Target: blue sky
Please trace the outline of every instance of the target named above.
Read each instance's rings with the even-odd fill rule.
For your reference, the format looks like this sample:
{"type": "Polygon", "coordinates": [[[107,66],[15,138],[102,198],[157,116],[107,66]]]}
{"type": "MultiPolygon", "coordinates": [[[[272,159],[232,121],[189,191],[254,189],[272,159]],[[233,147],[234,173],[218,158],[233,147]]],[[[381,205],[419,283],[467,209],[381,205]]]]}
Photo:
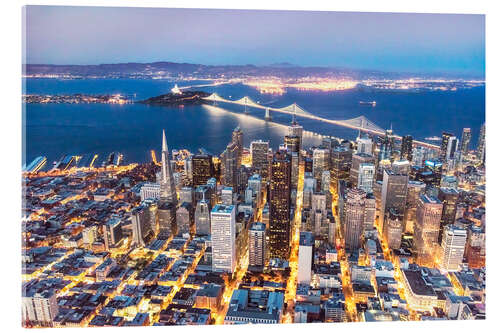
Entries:
{"type": "Polygon", "coordinates": [[[88,64],[167,61],[207,64],[251,64],[262,65],[284,62],[305,66],[326,66],[395,71],[430,73],[449,73],[484,76],[485,58],[485,20],[483,15],[443,14],[404,14],[382,13],[277,11],[140,8],[27,6],[26,11],[26,63],[46,64],[88,64]]]}

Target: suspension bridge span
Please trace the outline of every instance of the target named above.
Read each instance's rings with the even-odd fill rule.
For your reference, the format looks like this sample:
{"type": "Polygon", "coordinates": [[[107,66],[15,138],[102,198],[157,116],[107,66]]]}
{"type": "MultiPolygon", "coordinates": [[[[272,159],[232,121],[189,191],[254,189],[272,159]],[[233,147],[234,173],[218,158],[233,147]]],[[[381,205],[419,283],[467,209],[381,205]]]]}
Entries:
{"type": "MultiPolygon", "coordinates": [[[[247,108],[249,107],[267,110],[266,111],[266,119],[270,119],[270,115],[269,111],[278,112],[315,120],[364,132],[379,136],[384,136],[386,131],[365,117],[361,116],[355,118],[344,120],[334,120],[320,117],[312,114],[295,103],[281,108],[266,106],[254,101],[248,96],[243,97],[237,100],[231,100],[221,97],[216,93],[214,93],[202,99],[214,102],[214,104],[219,103],[229,103],[245,106],[245,113],[247,113],[247,108]]],[[[438,149],[441,147],[425,142],[413,140],[413,143],[419,146],[423,146],[433,149],[438,149]]],[[[402,140],[401,136],[394,135],[395,139],[402,140]]]]}

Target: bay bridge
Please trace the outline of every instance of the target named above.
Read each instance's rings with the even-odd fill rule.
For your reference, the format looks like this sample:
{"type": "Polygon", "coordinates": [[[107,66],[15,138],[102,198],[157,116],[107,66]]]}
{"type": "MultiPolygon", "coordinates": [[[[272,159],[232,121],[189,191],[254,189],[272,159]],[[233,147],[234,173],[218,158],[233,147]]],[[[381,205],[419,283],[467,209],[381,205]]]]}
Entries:
{"type": "MultiPolygon", "coordinates": [[[[213,102],[214,104],[219,103],[227,103],[241,105],[245,107],[245,113],[247,113],[249,107],[261,109],[265,109],[265,119],[270,121],[271,117],[270,112],[273,111],[315,120],[322,122],[344,127],[379,136],[385,136],[386,131],[368,119],[364,116],[360,116],[355,118],[343,120],[334,120],[321,117],[312,114],[295,103],[281,108],[266,106],[252,100],[250,97],[246,96],[236,100],[231,100],[221,97],[216,92],[206,97],[203,97],[204,100],[213,102]]],[[[418,146],[422,146],[433,149],[438,149],[441,147],[429,143],[415,140],[413,140],[413,143],[418,146]]],[[[393,135],[397,140],[401,140],[403,138],[398,135],[393,135]]]]}

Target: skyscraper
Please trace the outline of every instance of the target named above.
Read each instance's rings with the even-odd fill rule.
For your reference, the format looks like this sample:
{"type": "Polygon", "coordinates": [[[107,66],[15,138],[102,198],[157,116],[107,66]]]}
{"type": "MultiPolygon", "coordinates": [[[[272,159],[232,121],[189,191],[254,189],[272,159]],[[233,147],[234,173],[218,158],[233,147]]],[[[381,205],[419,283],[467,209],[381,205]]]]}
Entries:
{"type": "Polygon", "coordinates": [[[405,221],[404,225],[405,225],[404,231],[407,232],[413,233],[414,224],[416,220],[416,215],[417,203],[419,199],[421,194],[425,193],[425,183],[418,181],[411,181],[411,179],[408,183],[407,201],[405,215],[405,221]]]}
{"type": "Polygon", "coordinates": [[[420,264],[430,263],[434,261],[433,255],[436,249],[436,245],[438,245],[438,238],[443,206],[441,202],[435,197],[424,194],[420,196],[420,197],[417,203],[416,220],[414,227],[414,249],[420,264]]]}
{"type": "Polygon", "coordinates": [[[176,215],[177,233],[179,235],[189,234],[193,219],[193,208],[191,204],[187,202],[183,202],[177,209],[176,211],[176,215]]]}
{"type": "Polygon", "coordinates": [[[371,155],[370,155],[363,153],[359,153],[352,155],[352,162],[349,174],[349,181],[353,186],[357,186],[359,178],[358,176],[360,169],[360,165],[369,163],[374,164],[375,160],[375,158],[371,155]]]}
{"type": "Polygon", "coordinates": [[[120,219],[116,217],[111,217],[104,225],[104,241],[106,249],[109,251],[109,249],[116,246],[119,241],[123,238],[121,223],[120,219]]]}
{"type": "Polygon", "coordinates": [[[236,248],[235,244],[236,226],[236,217],[235,213],[236,209],[233,205],[217,205],[212,209],[211,216],[211,230],[212,252],[212,270],[218,272],[223,272],[234,273],[236,266],[236,248]]]}
{"type": "Polygon", "coordinates": [[[250,226],[249,233],[248,249],[249,255],[249,270],[254,271],[261,271],[265,265],[266,257],[266,225],[261,222],[255,222],[250,226]]]}
{"type": "Polygon", "coordinates": [[[410,173],[411,166],[408,160],[402,159],[401,160],[397,160],[392,163],[391,168],[394,173],[398,174],[402,174],[409,175],[410,173]]]}
{"type": "Polygon", "coordinates": [[[371,229],[374,225],[375,220],[376,216],[376,209],[377,205],[376,200],[374,193],[368,193],[365,200],[365,216],[363,230],[366,230],[371,229]]]}
{"type": "Polygon", "coordinates": [[[356,187],[361,189],[367,193],[372,193],[373,191],[373,183],[375,179],[375,167],[373,163],[360,163],[359,166],[357,185],[358,186],[356,187]]]}
{"type": "Polygon", "coordinates": [[[192,165],[193,185],[194,187],[206,184],[207,180],[215,176],[215,171],[214,166],[212,160],[212,156],[205,154],[197,154],[192,157],[192,165]]]}
{"type": "Polygon", "coordinates": [[[270,209],[269,228],[269,250],[271,258],[280,258],[288,261],[290,246],[290,199],[291,177],[291,164],[290,157],[286,152],[278,151],[274,155],[271,165],[270,182],[269,195],[270,193],[269,204],[270,209]]]}
{"type": "Polygon", "coordinates": [[[358,250],[360,246],[360,238],[363,232],[365,217],[365,203],[366,193],[360,189],[348,189],[346,196],[346,200],[344,205],[345,217],[345,228],[344,232],[345,236],[345,249],[351,252],[358,250]]]}
{"type": "Polygon", "coordinates": [[[336,147],[332,150],[331,167],[331,181],[335,190],[338,191],[338,184],[339,180],[345,180],[349,179],[349,172],[351,167],[352,159],[352,151],[346,147],[340,146],[336,147]]]}
{"type": "Polygon", "coordinates": [[[291,137],[295,137],[299,138],[299,152],[302,148],[302,144],[303,128],[301,125],[299,125],[294,116],[293,120],[290,126],[288,126],[288,131],[287,136],[291,137]]]}
{"type": "Polygon", "coordinates": [[[149,220],[149,207],[145,205],[141,205],[134,208],[131,212],[131,221],[133,236],[133,243],[134,243],[140,246],[145,246],[147,237],[152,231],[151,224],[149,220]]]}
{"type": "Polygon", "coordinates": [[[413,158],[413,139],[411,135],[407,135],[402,137],[401,150],[401,158],[407,160],[411,162],[413,158]]]}
{"type": "Polygon", "coordinates": [[[464,128],[462,133],[460,149],[461,158],[463,159],[468,153],[469,152],[471,137],[471,129],[469,128],[464,128]]]}
{"type": "Polygon", "coordinates": [[[441,145],[440,154],[440,159],[445,162],[448,149],[448,146],[450,137],[453,137],[453,134],[445,132],[443,132],[442,135],[441,145]]]}
{"type": "Polygon", "coordinates": [[[386,228],[385,217],[390,208],[396,209],[399,213],[403,214],[405,210],[406,206],[406,202],[408,182],[408,175],[402,174],[397,174],[390,170],[384,170],[382,189],[381,200],[381,207],[380,216],[384,219],[383,228],[384,234],[386,228]]]}
{"type": "Polygon", "coordinates": [[[162,138],[162,170],[161,176],[162,174],[161,183],[161,201],[166,201],[171,202],[175,204],[177,201],[177,197],[176,193],[175,184],[170,163],[167,142],[164,129],[163,131],[162,138]]]}
{"type": "Polygon", "coordinates": [[[459,193],[456,189],[450,188],[440,188],[438,194],[438,199],[442,202],[443,206],[442,216],[440,228],[439,241],[441,241],[443,232],[445,226],[454,223],[457,209],[457,205],[459,198],[459,193]]]}
{"type": "Polygon", "coordinates": [[[313,177],[316,179],[318,188],[322,187],[321,186],[321,180],[322,172],[330,169],[330,151],[327,149],[321,148],[317,148],[313,150],[313,177]]]}
{"type": "Polygon", "coordinates": [[[161,202],[158,207],[157,214],[158,212],[158,219],[159,231],[162,232],[173,233],[176,229],[176,224],[175,220],[176,216],[176,207],[173,203],[169,202],[161,202]]]}
{"type": "Polygon", "coordinates": [[[194,203],[194,191],[192,187],[182,187],[179,191],[179,202],[181,203],[186,202],[192,204],[194,203]]]}
{"type": "Polygon", "coordinates": [[[486,146],[485,137],[485,124],[483,123],[480,130],[477,147],[477,156],[478,160],[484,163],[485,159],[485,150],[486,146]]]}
{"type": "Polygon", "coordinates": [[[440,265],[441,269],[448,271],[448,272],[457,271],[460,269],[464,255],[467,238],[467,234],[466,230],[454,225],[447,225],[443,231],[443,235],[441,245],[441,252],[440,265]]]}
{"type": "Polygon", "coordinates": [[[446,154],[446,160],[453,160],[455,157],[455,155],[459,149],[459,142],[457,137],[453,136],[450,136],[448,140],[448,144],[446,154]]]}
{"type": "Polygon", "coordinates": [[[252,141],[250,147],[251,154],[252,158],[252,167],[256,169],[264,179],[268,179],[269,163],[268,158],[269,146],[269,142],[260,140],[256,141],[252,141]]]}
{"type": "Polygon", "coordinates": [[[195,224],[196,235],[210,235],[210,204],[207,199],[203,199],[197,202],[194,216],[195,224]]]}
{"type": "Polygon", "coordinates": [[[233,131],[232,134],[232,142],[236,145],[237,149],[237,159],[236,164],[237,162],[237,167],[238,169],[242,162],[243,148],[243,133],[238,125],[233,131]]]}
{"type": "Polygon", "coordinates": [[[288,135],[284,137],[284,141],[285,147],[290,154],[293,152],[299,153],[300,151],[300,147],[301,141],[299,137],[297,136],[288,136],[288,135]]]}
{"type": "Polygon", "coordinates": [[[371,138],[367,136],[360,135],[356,140],[357,148],[356,152],[357,154],[362,153],[370,155],[374,154],[373,153],[373,142],[371,138]]]}
{"type": "Polygon", "coordinates": [[[311,281],[313,257],[314,237],[311,232],[300,232],[299,244],[298,261],[297,283],[302,284],[309,285],[311,281]]]}
{"type": "Polygon", "coordinates": [[[399,249],[401,245],[401,241],[403,230],[403,214],[398,211],[398,210],[394,208],[390,208],[386,214],[386,228],[384,232],[385,237],[389,248],[392,249],[399,249]]]}
{"type": "Polygon", "coordinates": [[[386,130],[384,138],[383,137],[380,144],[379,157],[379,161],[386,160],[393,160],[395,136],[393,134],[392,127],[391,125],[391,129],[386,130]]]}
{"type": "Polygon", "coordinates": [[[222,184],[232,187],[236,189],[237,187],[237,173],[239,166],[238,161],[239,149],[238,144],[232,141],[228,145],[224,151],[221,155],[222,171],[222,184]]]}

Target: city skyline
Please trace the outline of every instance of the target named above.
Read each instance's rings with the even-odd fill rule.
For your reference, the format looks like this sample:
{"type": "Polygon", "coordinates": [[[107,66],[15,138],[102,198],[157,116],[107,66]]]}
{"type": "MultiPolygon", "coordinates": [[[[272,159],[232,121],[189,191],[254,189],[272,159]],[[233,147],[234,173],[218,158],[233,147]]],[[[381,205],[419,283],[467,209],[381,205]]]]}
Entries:
{"type": "Polygon", "coordinates": [[[486,320],[486,141],[484,59],[484,15],[417,14],[133,8],[27,6],[26,11],[26,45],[23,72],[23,147],[21,233],[22,327],[35,328],[318,323],[459,320],[486,320]],[[82,66],[32,64],[39,61],[100,63],[109,61],[115,64],[82,66]],[[137,64],[117,62],[165,57],[179,62],[137,64]],[[356,67],[373,66],[370,71],[324,68],[318,65],[356,67]],[[226,63],[230,66],[192,65],[198,63],[226,63]],[[250,62],[262,65],[232,66],[250,62]],[[416,68],[419,74],[405,75],[416,68]]]}

